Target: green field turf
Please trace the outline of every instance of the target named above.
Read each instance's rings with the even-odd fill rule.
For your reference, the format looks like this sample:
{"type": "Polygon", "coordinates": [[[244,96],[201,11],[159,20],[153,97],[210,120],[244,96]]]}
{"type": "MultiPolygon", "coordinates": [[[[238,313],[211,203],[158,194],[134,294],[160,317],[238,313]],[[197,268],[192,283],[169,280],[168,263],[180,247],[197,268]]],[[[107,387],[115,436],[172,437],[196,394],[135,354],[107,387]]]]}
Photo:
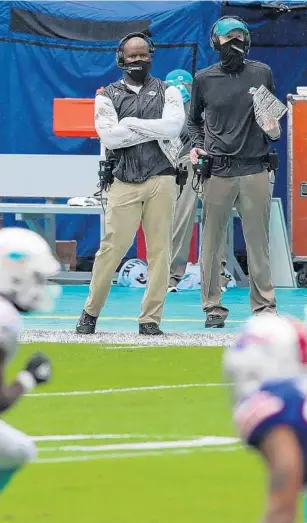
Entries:
{"type": "Polygon", "coordinates": [[[7,372],[11,378],[33,352],[39,349],[49,354],[53,361],[54,375],[52,383],[36,391],[24,399],[3,418],[9,423],[33,436],[59,436],[53,441],[38,441],[39,461],[29,465],[16,476],[1,498],[0,522],[30,523],[243,523],[259,521],[263,510],[265,483],[263,468],[258,458],[235,443],[216,446],[188,447],[192,443],[205,436],[233,437],[230,406],[221,370],[221,348],[176,347],[127,349],[86,344],[68,344],[24,345],[7,372]],[[80,391],[85,394],[48,395],[57,392],[70,393],[80,391]],[[181,448],[176,448],[178,441],[183,442],[181,448]],[[149,442],[148,448],[139,444],[149,442]]]}

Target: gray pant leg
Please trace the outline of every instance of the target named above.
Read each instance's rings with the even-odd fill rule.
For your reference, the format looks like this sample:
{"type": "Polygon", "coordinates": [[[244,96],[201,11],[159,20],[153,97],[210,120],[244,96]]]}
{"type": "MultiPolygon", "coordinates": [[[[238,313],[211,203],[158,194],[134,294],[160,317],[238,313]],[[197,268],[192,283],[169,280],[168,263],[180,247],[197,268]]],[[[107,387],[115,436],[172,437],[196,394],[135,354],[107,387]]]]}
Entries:
{"type": "Polygon", "coordinates": [[[208,313],[217,314],[227,317],[228,311],[221,303],[221,259],[224,246],[227,225],[233,205],[237,197],[239,189],[239,177],[225,178],[213,176],[204,183],[203,198],[203,203],[204,211],[201,246],[201,281],[203,310],[208,313]]]}
{"type": "MultiPolygon", "coordinates": [[[[181,280],[185,272],[189,256],[190,246],[198,200],[198,196],[192,187],[193,169],[188,156],[180,160],[183,165],[188,167],[189,176],[186,184],[179,199],[177,200],[174,221],[172,247],[172,259],[170,273],[170,286],[176,286],[181,280]]],[[[179,194],[179,187],[178,189],[178,196],[179,194]]]]}
{"type": "Polygon", "coordinates": [[[271,275],[269,255],[269,225],[271,201],[271,189],[269,172],[266,170],[261,173],[254,174],[247,176],[243,176],[240,181],[240,192],[236,205],[242,217],[243,230],[246,243],[250,283],[250,290],[251,308],[253,313],[265,311],[266,309],[275,310],[276,306],[276,302],[271,275]]]}
{"type": "MultiPolygon", "coordinates": [[[[220,279],[220,283],[221,287],[222,287],[226,286],[229,282],[228,278],[225,275],[225,271],[227,264],[227,226],[226,229],[224,239],[221,246],[219,254],[220,275],[221,275],[220,279]]],[[[203,197],[202,206],[202,229],[203,229],[205,225],[206,211],[205,203],[203,197]]],[[[200,266],[202,262],[202,258],[200,255],[200,266]]]]}

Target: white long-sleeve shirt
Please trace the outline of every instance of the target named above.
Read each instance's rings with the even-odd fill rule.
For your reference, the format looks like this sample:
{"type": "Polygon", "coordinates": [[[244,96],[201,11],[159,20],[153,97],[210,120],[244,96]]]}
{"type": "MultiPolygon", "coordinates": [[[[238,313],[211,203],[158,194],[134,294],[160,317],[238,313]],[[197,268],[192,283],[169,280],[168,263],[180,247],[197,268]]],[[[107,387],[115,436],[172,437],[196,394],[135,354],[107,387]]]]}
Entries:
{"type": "Polygon", "coordinates": [[[111,99],[103,94],[96,96],[95,103],[95,127],[103,145],[108,149],[112,150],[129,147],[142,143],[157,140],[172,140],[179,136],[184,123],[185,117],[184,107],[181,95],[178,89],[173,86],[169,86],[165,92],[165,101],[161,119],[144,119],[133,117],[127,117],[118,122],[118,117],[111,99]]]}

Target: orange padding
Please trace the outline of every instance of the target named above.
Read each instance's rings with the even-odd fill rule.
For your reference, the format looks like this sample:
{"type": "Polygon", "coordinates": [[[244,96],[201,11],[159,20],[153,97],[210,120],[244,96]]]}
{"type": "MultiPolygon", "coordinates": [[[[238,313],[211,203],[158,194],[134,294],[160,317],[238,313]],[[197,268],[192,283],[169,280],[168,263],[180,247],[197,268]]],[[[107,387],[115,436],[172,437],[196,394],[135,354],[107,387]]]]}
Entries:
{"type": "Polygon", "coordinates": [[[53,110],[53,131],[56,136],[69,137],[97,137],[94,122],[94,99],[82,99],[65,98],[61,99],[54,99],[53,110]]]}

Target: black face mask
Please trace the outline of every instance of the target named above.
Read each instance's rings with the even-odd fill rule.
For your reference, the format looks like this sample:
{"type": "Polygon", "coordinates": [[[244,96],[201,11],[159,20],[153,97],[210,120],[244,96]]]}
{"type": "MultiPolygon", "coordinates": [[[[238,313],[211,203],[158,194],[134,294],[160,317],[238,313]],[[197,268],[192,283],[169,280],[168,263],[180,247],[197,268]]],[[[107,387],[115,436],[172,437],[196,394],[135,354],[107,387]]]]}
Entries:
{"type": "Polygon", "coordinates": [[[220,55],[222,68],[225,72],[232,73],[240,72],[243,68],[244,56],[244,42],[237,38],[234,38],[222,45],[221,46],[220,55]],[[236,47],[237,49],[233,48],[236,47]]]}
{"type": "Polygon", "coordinates": [[[139,60],[136,61],[128,64],[125,64],[124,71],[125,69],[127,75],[131,78],[132,81],[139,83],[143,83],[151,68],[151,62],[150,62],[139,60]],[[137,67],[137,70],[134,70],[135,67],[137,67]]]}

